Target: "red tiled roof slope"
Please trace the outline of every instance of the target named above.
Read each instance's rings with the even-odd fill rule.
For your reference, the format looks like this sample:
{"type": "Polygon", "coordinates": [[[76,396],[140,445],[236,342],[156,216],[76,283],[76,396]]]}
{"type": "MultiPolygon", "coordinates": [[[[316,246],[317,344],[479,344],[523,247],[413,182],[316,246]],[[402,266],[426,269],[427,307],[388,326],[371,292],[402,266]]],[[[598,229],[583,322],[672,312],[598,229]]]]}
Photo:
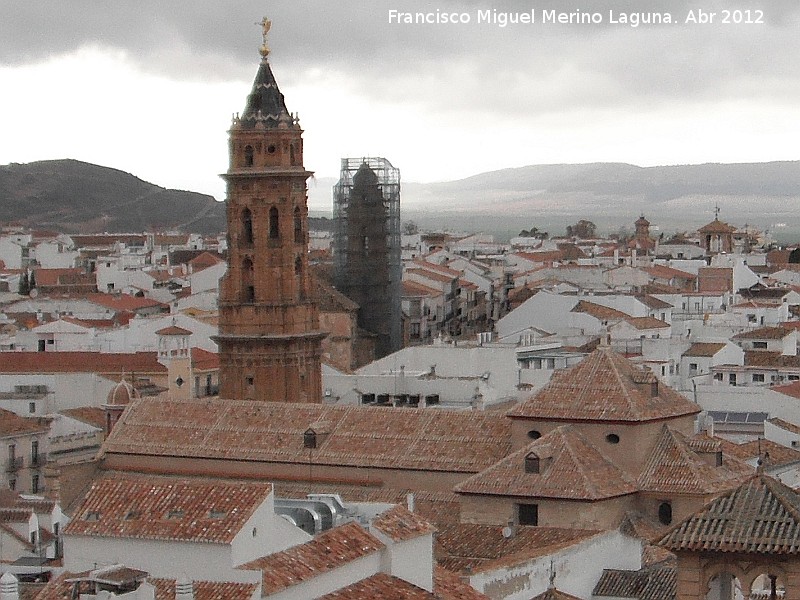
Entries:
{"type": "Polygon", "coordinates": [[[658,384],[652,373],[643,371],[628,360],[606,347],[599,347],[576,366],[555,373],[548,384],[532,397],[520,403],[506,414],[512,418],[529,418],[568,421],[599,421],[632,422],[660,420],[681,416],[697,414],[700,410],[698,406],[664,384],[658,384]],[[652,385],[657,385],[657,396],[651,396],[652,385]]]}
{"type": "Polygon", "coordinates": [[[328,421],[331,425],[330,434],[315,451],[315,464],[323,464],[461,472],[478,472],[506,456],[510,450],[510,421],[501,415],[480,412],[439,410],[413,411],[400,408],[384,408],[366,411],[358,406],[304,405],[289,403],[259,403],[221,399],[187,400],[144,398],[130,405],[104,445],[105,453],[196,457],[308,464],[308,454],[303,445],[303,434],[313,422],[328,421]]]}
{"type": "Polygon", "coordinates": [[[141,476],[110,474],[95,480],[75,512],[75,516],[64,531],[70,535],[186,541],[216,543],[230,543],[252,514],[267,498],[272,490],[271,484],[251,482],[243,483],[229,483],[217,481],[187,480],[141,476]]]}
{"type": "Polygon", "coordinates": [[[360,558],[373,554],[383,549],[385,545],[354,521],[321,533],[315,538],[307,542],[247,563],[238,568],[248,570],[262,570],[262,596],[271,595],[345,565],[360,558]]]}
{"type": "Polygon", "coordinates": [[[400,505],[398,505],[378,515],[371,524],[372,528],[377,530],[391,539],[395,542],[403,541],[433,533],[434,527],[424,519],[400,505]]]}
{"type": "Polygon", "coordinates": [[[717,452],[722,452],[722,446],[714,440],[705,436],[694,440],[688,440],[680,433],[664,426],[643,470],[639,477],[639,486],[642,491],[667,494],[691,493],[696,494],[717,494],[730,489],[743,480],[752,475],[752,468],[735,457],[720,455],[723,464],[718,466],[712,465],[701,457],[692,447],[699,451],[715,455],[712,457],[716,462],[717,452]]]}
{"type": "Polygon", "coordinates": [[[565,425],[552,431],[482,472],[466,480],[455,487],[455,492],[470,494],[485,494],[520,497],[597,500],[625,495],[636,492],[636,483],[604,457],[571,426],[565,425]],[[526,457],[532,455],[539,458],[539,473],[525,472],[526,457]]]}
{"type": "Polygon", "coordinates": [[[764,474],[757,474],[734,490],[716,499],[699,512],[680,523],[660,540],[658,544],[672,551],[720,552],[793,555],[800,554],[800,495],[789,487],[764,474]]]}

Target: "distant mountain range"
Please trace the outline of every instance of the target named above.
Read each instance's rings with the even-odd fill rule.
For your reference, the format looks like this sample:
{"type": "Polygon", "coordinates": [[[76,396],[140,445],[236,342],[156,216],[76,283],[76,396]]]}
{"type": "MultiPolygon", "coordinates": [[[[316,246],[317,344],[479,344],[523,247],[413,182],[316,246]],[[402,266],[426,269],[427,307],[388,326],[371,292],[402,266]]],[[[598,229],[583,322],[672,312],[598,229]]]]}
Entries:
{"type": "MultiPolygon", "coordinates": [[[[538,165],[493,171],[454,181],[424,184],[403,182],[400,207],[405,218],[479,230],[527,228],[534,225],[561,234],[558,228],[584,217],[594,221],[602,231],[616,231],[622,224],[630,227],[640,213],[663,229],[670,227],[688,229],[710,221],[718,204],[721,219],[739,225],[750,223],[764,228],[776,225],[800,229],[800,161],[787,162],[689,165],[644,168],[622,163],[598,163],[574,165],[538,165]]],[[[72,160],[59,160],[0,166],[0,221],[73,232],[112,231],[137,231],[168,228],[205,233],[217,233],[225,228],[225,206],[210,196],[192,192],[165,189],[118,170],[72,160]]],[[[321,178],[309,183],[309,202],[311,209],[331,211],[331,188],[336,180],[321,178]]]]}

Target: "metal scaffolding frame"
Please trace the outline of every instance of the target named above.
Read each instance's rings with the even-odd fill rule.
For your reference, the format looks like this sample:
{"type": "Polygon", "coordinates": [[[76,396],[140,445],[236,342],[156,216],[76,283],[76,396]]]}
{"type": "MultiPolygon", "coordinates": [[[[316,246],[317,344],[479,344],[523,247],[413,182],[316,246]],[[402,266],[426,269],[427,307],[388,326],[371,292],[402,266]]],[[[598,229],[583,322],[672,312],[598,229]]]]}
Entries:
{"type": "Polygon", "coordinates": [[[333,241],[334,263],[334,280],[338,289],[359,305],[359,326],[377,335],[376,354],[382,356],[399,349],[402,345],[401,324],[401,276],[400,171],[383,157],[342,158],[340,179],[333,189],[334,237],[333,241]]]}

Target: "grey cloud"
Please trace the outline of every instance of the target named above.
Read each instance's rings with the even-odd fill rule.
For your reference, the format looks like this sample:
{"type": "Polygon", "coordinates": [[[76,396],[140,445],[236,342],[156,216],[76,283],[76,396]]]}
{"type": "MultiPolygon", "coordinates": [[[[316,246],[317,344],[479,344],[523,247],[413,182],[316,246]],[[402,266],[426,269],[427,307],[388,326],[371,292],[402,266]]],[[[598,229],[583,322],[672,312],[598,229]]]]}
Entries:
{"type": "MultiPolygon", "coordinates": [[[[442,0],[436,4],[420,0],[327,3],[316,0],[282,0],[266,4],[253,0],[212,1],[164,0],[115,1],[73,0],[68,3],[44,0],[19,4],[0,21],[0,64],[23,65],[90,45],[125,51],[142,69],[181,79],[247,79],[252,75],[260,35],[255,23],[266,9],[275,24],[270,39],[276,64],[290,81],[301,80],[314,68],[337,74],[343,84],[379,101],[422,102],[433,111],[464,110],[489,113],[498,109],[507,114],[554,111],[585,106],[620,107],[630,104],[712,99],[722,94],[768,94],[777,97],[794,93],[800,80],[800,66],[795,58],[800,45],[800,6],[793,0],[762,2],[768,24],[748,27],[668,27],[646,28],[570,26],[500,28],[489,26],[389,26],[389,8],[408,11],[495,9],[508,12],[574,5],[556,0],[442,0]],[[556,82],[563,88],[546,88],[556,82]]],[[[691,0],[586,0],[580,5],[583,11],[629,11],[668,10],[679,16],[698,4],[691,0]]],[[[739,1],[710,0],[702,5],[707,10],[757,8],[739,1]]]]}

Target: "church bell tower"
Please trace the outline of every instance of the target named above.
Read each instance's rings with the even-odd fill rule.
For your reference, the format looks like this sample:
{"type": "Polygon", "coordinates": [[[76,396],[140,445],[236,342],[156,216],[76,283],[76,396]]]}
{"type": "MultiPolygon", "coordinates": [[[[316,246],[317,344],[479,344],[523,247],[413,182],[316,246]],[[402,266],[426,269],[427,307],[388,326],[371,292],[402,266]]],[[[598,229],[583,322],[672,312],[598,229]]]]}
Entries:
{"type": "Polygon", "coordinates": [[[220,397],[240,400],[321,403],[321,341],[325,334],[319,330],[318,310],[311,293],[308,268],[307,246],[308,240],[306,179],[313,174],[304,168],[302,131],[296,116],[289,113],[268,62],[269,51],[266,38],[271,25],[265,18],[262,22],[264,40],[260,50],[261,62],[243,113],[235,116],[229,133],[229,170],[222,176],[227,184],[228,269],[220,284],[218,345],[220,362],[220,397]]]}

